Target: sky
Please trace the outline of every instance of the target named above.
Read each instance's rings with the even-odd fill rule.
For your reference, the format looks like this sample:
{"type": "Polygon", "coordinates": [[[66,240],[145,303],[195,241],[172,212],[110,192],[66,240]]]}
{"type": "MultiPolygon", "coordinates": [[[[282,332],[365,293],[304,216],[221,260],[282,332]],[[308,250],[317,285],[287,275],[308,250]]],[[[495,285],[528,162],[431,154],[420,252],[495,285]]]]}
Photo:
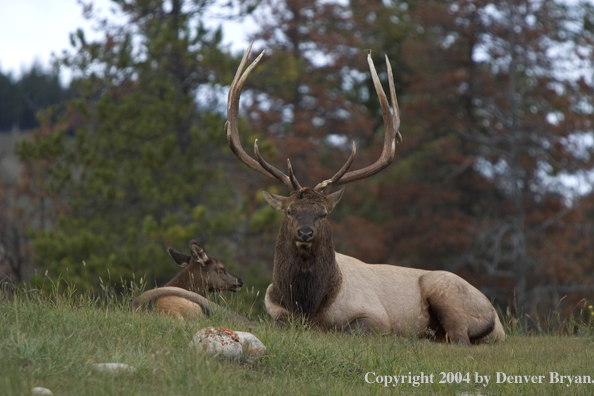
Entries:
{"type": "MultiPolygon", "coordinates": [[[[16,79],[21,75],[21,71],[30,69],[34,62],[40,63],[43,67],[48,68],[53,54],[59,54],[64,50],[71,49],[69,36],[79,28],[83,29],[87,38],[94,38],[98,35],[93,28],[93,22],[86,20],[82,14],[82,7],[77,0],[0,0],[0,71],[4,74],[11,73],[16,79]]],[[[234,51],[243,51],[247,46],[246,32],[255,30],[253,21],[248,20],[243,23],[227,23],[223,25],[225,43],[230,44],[234,51]]],[[[110,16],[111,0],[92,0],[96,11],[102,16],[110,16]]],[[[69,77],[66,73],[61,75],[63,83],[68,83],[69,77]]],[[[591,183],[577,183],[581,185],[586,185],[590,188],[591,183]]],[[[219,20],[211,24],[215,25],[221,24],[219,20]]],[[[582,0],[564,0],[569,2],[582,0]]],[[[588,176],[594,179],[594,175],[588,176]]]]}
{"type": "MultiPolygon", "coordinates": [[[[30,69],[34,62],[38,62],[45,67],[49,67],[52,57],[52,53],[59,55],[62,51],[71,49],[69,34],[75,32],[79,27],[83,29],[86,37],[92,38],[98,35],[93,29],[93,22],[86,20],[82,15],[82,7],[77,0],[0,0],[0,71],[4,74],[10,73],[17,78],[21,75],[21,71],[30,69]]],[[[239,24],[224,24],[224,42],[232,44],[234,50],[244,49],[247,45],[245,40],[231,40],[238,37],[245,37],[245,32],[239,24]],[[240,30],[242,34],[235,34],[240,30]]],[[[94,8],[101,16],[110,16],[111,0],[93,0],[94,8]]]]}
{"type": "MultiPolygon", "coordinates": [[[[69,34],[76,31],[79,27],[91,34],[91,23],[83,18],[81,5],[77,4],[77,0],[9,0],[0,2],[0,70],[5,74],[9,72],[18,77],[23,69],[29,69],[36,60],[47,68],[50,63],[52,53],[59,54],[65,49],[71,48],[69,34]]],[[[109,0],[95,0],[96,5],[107,12],[109,5],[109,0]]]]}

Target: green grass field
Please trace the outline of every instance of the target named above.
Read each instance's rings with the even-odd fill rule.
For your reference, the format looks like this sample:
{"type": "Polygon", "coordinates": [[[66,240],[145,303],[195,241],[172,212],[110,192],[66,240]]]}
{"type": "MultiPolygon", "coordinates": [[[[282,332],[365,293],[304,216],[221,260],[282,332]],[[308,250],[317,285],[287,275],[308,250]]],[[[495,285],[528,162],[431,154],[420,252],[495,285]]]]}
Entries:
{"type": "Polygon", "coordinates": [[[349,395],[376,394],[433,395],[594,395],[594,383],[578,384],[576,380],[594,380],[594,341],[589,326],[579,327],[579,336],[529,336],[513,334],[502,344],[467,347],[392,336],[348,335],[321,332],[301,325],[280,329],[266,317],[252,318],[257,323],[250,329],[238,323],[231,323],[222,316],[200,321],[182,321],[150,313],[132,313],[129,305],[130,297],[113,298],[113,293],[99,297],[55,289],[45,294],[34,290],[22,290],[0,298],[0,395],[30,395],[32,388],[40,386],[51,389],[55,395],[349,395]],[[266,355],[254,364],[219,361],[188,349],[188,344],[196,330],[211,325],[218,325],[252,332],[268,347],[266,355]],[[133,374],[108,374],[93,372],[92,363],[124,362],[137,368],[133,374]],[[565,378],[562,383],[550,383],[552,371],[554,381],[571,375],[572,384],[565,378]],[[483,386],[485,376],[489,376],[489,385],[483,386]],[[394,386],[394,375],[402,382],[394,386]],[[479,375],[483,383],[478,385],[479,375]]]}

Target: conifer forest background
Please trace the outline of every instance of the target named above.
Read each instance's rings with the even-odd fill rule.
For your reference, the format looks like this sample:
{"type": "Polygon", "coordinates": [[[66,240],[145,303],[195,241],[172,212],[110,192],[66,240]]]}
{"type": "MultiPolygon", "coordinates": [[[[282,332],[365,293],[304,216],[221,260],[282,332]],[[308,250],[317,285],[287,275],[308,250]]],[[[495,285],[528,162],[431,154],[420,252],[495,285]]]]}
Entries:
{"type": "Polygon", "coordinates": [[[265,49],[264,57],[250,76],[242,95],[240,129],[243,146],[249,154],[256,138],[266,159],[283,170],[288,157],[302,185],[312,186],[334,174],[349,155],[352,140],[358,147],[353,169],[373,163],[382,149],[383,121],[365,58],[370,51],[383,84],[387,87],[386,54],[393,69],[400,110],[402,140],[393,163],[378,175],[349,185],[331,216],[336,250],[367,262],[455,272],[486,294],[496,306],[536,320],[555,309],[567,316],[591,303],[594,296],[594,7],[590,1],[534,0],[371,0],[367,1],[249,0],[112,0],[120,18],[101,19],[90,4],[80,6],[101,32],[100,39],[89,40],[81,29],[71,35],[72,47],[57,57],[51,71],[36,65],[17,78],[0,70],[0,277],[11,283],[40,287],[45,276],[66,278],[80,289],[100,289],[102,282],[141,281],[149,288],[163,284],[178,270],[165,251],[170,246],[186,252],[189,241],[195,239],[262,296],[271,278],[275,239],[282,216],[264,202],[260,190],[286,195],[284,187],[243,166],[230,151],[224,130],[227,92],[243,54],[223,44],[223,30],[211,28],[213,21],[253,19],[258,27],[240,39],[255,41],[250,60],[265,49]],[[64,69],[72,76],[66,87],[57,76],[64,69]]]}

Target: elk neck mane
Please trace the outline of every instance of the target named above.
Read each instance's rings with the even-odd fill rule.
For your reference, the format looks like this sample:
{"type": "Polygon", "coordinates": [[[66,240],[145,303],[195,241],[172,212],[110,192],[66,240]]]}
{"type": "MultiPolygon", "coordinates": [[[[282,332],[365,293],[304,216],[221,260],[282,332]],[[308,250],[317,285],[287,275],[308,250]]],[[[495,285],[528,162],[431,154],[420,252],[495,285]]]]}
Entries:
{"type": "MultiPolygon", "coordinates": [[[[320,237],[311,250],[305,251],[297,247],[289,229],[286,218],[281,226],[277,240],[275,251],[273,280],[274,290],[271,296],[275,301],[293,313],[302,314],[313,319],[333,302],[341,286],[341,274],[335,258],[335,252],[332,237],[332,229],[328,223],[322,224],[318,230],[320,237]]],[[[304,191],[296,193],[308,201],[315,199],[304,191]]]]}

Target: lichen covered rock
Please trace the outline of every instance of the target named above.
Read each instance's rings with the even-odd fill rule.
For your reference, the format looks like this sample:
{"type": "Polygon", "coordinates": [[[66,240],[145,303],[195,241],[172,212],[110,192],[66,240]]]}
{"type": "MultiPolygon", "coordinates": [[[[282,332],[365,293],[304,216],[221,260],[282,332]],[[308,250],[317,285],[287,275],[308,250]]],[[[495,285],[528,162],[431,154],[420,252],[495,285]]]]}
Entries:
{"type": "Polygon", "coordinates": [[[202,329],[195,334],[189,345],[190,348],[195,348],[211,356],[232,360],[240,359],[242,357],[243,349],[239,341],[239,337],[236,332],[230,329],[222,327],[208,327],[202,329]]]}
{"type": "Polygon", "coordinates": [[[236,331],[223,327],[208,327],[202,329],[195,334],[188,347],[202,351],[208,355],[230,360],[235,360],[252,361],[264,355],[266,348],[262,342],[251,333],[236,331]]]}

